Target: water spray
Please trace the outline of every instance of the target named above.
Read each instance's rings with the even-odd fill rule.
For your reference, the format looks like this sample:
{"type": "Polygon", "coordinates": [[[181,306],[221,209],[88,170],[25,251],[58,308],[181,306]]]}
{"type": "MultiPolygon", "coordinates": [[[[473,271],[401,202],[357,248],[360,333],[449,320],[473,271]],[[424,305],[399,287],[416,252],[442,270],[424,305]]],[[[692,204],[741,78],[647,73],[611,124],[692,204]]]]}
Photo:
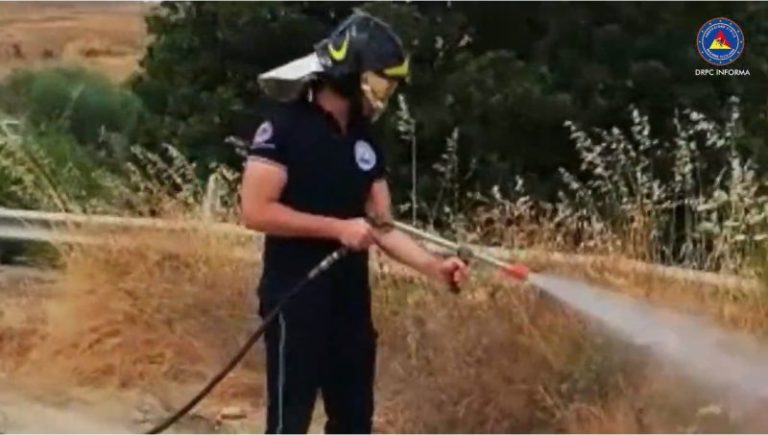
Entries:
{"type": "Polygon", "coordinates": [[[624,341],[641,347],[663,361],[673,363],[686,376],[700,385],[706,385],[718,391],[720,401],[734,410],[741,410],[763,406],[768,402],[768,348],[748,334],[723,329],[706,318],[658,307],[618,292],[594,286],[584,282],[544,273],[532,273],[522,264],[508,263],[481,252],[474,252],[456,243],[400,222],[393,222],[392,226],[415,237],[432,243],[497,268],[509,276],[529,283],[570,308],[598,321],[608,332],[624,341]]]}

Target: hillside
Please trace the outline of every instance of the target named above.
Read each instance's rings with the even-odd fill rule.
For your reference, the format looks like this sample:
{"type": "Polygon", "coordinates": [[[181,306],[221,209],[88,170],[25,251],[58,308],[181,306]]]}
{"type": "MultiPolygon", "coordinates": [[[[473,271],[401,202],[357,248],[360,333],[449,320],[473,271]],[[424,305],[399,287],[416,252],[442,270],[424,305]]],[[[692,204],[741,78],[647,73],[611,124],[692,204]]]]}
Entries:
{"type": "Polygon", "coordinates": [[[135,69],[143,47],[145,35],[143,12],[151,6],[141,2],[80,2],[64,3],[42,2],[36,3],[9,2],[0,4],[0,78],[18,67],[39,67],[53,64],[82,65],[100,71],[116,81],[120,81],[128,77],[135,69]]]}

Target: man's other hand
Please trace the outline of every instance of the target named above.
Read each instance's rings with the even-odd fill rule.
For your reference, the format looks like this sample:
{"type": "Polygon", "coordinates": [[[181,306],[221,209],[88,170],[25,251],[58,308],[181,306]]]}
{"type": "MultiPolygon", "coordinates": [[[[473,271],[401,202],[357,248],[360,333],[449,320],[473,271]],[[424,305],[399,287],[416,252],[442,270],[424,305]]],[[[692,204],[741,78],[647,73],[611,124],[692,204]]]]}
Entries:
{"type": "Polygon", "coordinates": [[[453,285],[457,285],[467,279],[469,271],[468,266],[459,257],[448,257],[450,258],[438,260],[434,265],[433,276],[446,283],[453,285]]]}
{"type": "Polygon", "coordinates": [[[374,231],[371,225],[363,218],[355,218],[338,221],[337,226],[338,240],[345,246],[351,249],[360,251],[368,249],[374,242],[374,231]]]}

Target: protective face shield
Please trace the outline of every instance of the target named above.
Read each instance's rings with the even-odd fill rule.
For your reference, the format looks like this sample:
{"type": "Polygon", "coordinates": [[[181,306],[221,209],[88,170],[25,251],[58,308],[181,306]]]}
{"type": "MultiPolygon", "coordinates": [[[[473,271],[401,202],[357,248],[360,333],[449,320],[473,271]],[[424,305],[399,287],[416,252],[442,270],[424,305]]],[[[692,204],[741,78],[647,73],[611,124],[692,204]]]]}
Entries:
{"type": "Polygon", "coordinates": [[[259,83],[266,95],[281,101],[290,101],[301,97],[310,82],[320,75],[335,78],[358,76],[360,80],[359,96],[348,95],[348,97],[363,98],[362,104],[369,106],[371,119],[377,119],[386,107],[389,99],[393,94],[401,81],[407,80],[409,73],[409,61],[398,38],[387,24],[376,18],[361,12],[356,12],[333,31],[329,37],[316,44],[314,53],[267,72],[259,76],[259,83]]]}
{"type": "Polygon", "coordinates": [[[260,75],[258,79],[259,85],[266,95],[279,101],[292,101],[298,99],[309,83],[314,79],[316,74],[322,72],[323,68],[320,63],[318,56],[314,53],[306,56],[274,69],[260,75]]]}

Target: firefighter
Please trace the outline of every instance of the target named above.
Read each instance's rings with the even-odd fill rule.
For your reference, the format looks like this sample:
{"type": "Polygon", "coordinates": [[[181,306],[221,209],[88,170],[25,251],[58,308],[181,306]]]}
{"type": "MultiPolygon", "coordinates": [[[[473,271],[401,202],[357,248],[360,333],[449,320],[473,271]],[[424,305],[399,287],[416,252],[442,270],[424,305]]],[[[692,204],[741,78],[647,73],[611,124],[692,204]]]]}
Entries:
{"type": "Polygon", "coordinates": [[[317,395],[320,391],[328,418],[325,428],[327,433],[371,433],[374,404],[374,379],[377,335],[371,317],[371,294],[368,272],[368,248],[375,245],[396,260],[420,272],[451,285],[465,279],[468,267],[458,258],[441,258],[428,253],[407,235],[396,230],[382,232],[371,226],[365,216],[392,218],[384,150],[371,134],[370,125],[381,113],[399,84],[408,79],[409,60],[398,37],[384,21],[357,11],[314,47],[313,53],[259,76],[260,87],[276,102],[267,112],[264,121],[256,128],[248,154],[242,185],[242,213],[245,226],[266,234],[261,281],[258,290],[262,316],[319,261],[343,244],[353,252],[314,280],[286,306],[265,333],[268,407],[266,433],[307,433],[317,395]]]}

